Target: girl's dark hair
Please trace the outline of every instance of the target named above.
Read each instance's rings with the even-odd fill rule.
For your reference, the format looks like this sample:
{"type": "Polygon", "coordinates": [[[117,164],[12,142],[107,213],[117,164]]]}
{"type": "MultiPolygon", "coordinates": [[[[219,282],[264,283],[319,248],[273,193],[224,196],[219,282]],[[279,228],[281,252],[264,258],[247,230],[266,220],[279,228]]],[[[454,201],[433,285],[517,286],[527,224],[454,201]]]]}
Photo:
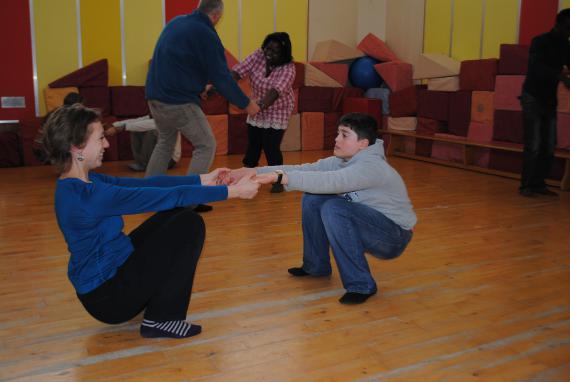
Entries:
{"type": "Polygon", "coordinates": [[[373,145],[378,137],[377,123],[375,119],[368,114],[360,113],[348,113],[341,117],[339,124],[348,127],[355,132],[359,140],[364,139],[368,140],[369,145],[373,145]]]}
{"type": "Polygon", "coordinates": [[[80,104],[74,104],[69,106],[65,105],[53,111],[46,120],[43,126],[43,134],[42,143],[47,155],[47,159],[54,165],[60,174],[69,170],[71,166],[71,150],[72,146],[83,147],[88,139],[91,132],[89,128],[90,124],[100,121],[100,113],[93,109],[88,108],[80,104]]]}
{"type": "Polygon", "coordinates": [[[278,66],[283,65],[289,63],[293,61],[292,52],[292,46],[289,35],[285,32],[275,32],[266,36],[262,44],[262,50],[271,42],[277,42],[281,48],[281,54],[279,59],[278,66]]]}

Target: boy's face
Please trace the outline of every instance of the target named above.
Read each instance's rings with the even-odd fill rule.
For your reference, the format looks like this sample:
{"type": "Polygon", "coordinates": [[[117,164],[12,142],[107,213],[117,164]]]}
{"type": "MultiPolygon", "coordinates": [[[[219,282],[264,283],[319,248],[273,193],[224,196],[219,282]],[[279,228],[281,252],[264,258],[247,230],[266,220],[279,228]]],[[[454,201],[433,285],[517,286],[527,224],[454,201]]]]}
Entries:
{"type": "Polygon", "coordinates": [[[335,140],[334,152],[334,156],[345,159],[350,159],[360,151],[365,148],[369,145],[367,139],[363,139],[359,140],[357,134],[350,128],[341,124],[338,129],[338,134],[335,140]]]}

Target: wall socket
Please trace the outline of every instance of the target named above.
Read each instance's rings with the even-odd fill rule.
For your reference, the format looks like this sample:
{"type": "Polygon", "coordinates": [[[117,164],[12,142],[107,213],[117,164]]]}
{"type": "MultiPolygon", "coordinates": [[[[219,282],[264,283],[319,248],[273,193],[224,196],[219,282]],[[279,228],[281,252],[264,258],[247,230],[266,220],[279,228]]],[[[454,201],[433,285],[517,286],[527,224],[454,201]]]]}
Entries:
{"type": "Polygon", "coordinates": [[[16,96],[14,97],[1,97],[1,107],[4,108],[25,108],[26,106],[25,101],[25,97],[21,96],[16,96]]]}

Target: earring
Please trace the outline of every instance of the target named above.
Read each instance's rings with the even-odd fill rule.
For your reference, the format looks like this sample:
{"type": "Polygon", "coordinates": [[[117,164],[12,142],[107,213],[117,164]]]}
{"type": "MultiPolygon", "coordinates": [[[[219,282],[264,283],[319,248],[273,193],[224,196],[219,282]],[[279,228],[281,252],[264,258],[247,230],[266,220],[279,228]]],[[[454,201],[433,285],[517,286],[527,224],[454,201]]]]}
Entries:
{"type": "Polygon", "coordinates": [[[84,161],[85,158],[84,157],[82,153],[80,151],[77,156],[77,160],[81,162],[84,161]]]}

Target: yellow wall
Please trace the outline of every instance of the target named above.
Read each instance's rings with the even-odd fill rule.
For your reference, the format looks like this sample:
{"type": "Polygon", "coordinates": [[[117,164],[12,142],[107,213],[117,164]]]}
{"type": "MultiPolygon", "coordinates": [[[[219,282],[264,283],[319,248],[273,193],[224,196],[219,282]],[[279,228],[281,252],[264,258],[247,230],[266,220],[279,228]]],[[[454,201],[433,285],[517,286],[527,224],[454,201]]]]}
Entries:
{"type": "Polygon", "coordinates": [[[308,6],[308,0],[277,0],[277,11],[276,30],[280,32],[287,32],[290,36],[292,44],[292,52],[294,60],[303,62],[307,60],[308,6]]]}
{"type": "Polygon", "coordinates": [[[518,14],[519,0],[503,0],[499,1],[495,0],[487,0],[485,7],[485,20],[483,36],[483,43],[482,58],[495,58],[499,57],[500,47],[501,44],[515,44],[518,40],[517,30],[518,20],[518,14]]]}
{"type": "Polygon", "coordinates": [[[106,58],[109,64],[109,85],[122,85],[122,79],[121,36],[120,23],[120,4],[119,0],[81,0],[81,26],[83,58],[83,64],[87,65],[95,61],[106,58]]]}
{"type": "Polygon", "coordinates": [[[215,27],[225,48],[232,53],[235,57],[239,59],[239,38],[240,34],[239,27],[239,21],[238,0],[224,0],[224,12],[222,18],[215,27]]]}
{"type": "Polygon", "coordinates": [[[154,47],[162,29],[163,18],[162,11],[162,0],[124,0],[125,59],[126,63],[126,83],[129,85],[145,85],[146,77],[148,67],[148,63],[153,53],[154,47]]]}
{"type": "Polygon", "coordinates": [[[452,18],[451,11],[451,4],[452,0],[426,0],[425,9],[424,42],[424,53],[438,53],[446,55],[450,55],[451,27],[452,18]]]}
{"type": "Polygon", "coordinates": [[[559,5],[559,10],[561,10],[565,9],[570,8],[570,0],[560,0],[559,5]]]}
{"type": "Polygon", "coordinates": [[[460,61],[464,60],[477,59],[480,57],[481,43],[483,0],[454,0],[453,25],[453,33],[452,40],[451,57],[460,61]]]}
{"type": "Polygon", "coordinates": [[[43,91],[50,82],[79,68],[78,53],[78,47],[76,21],[76,11],[75,0],[34,0],[34,19],[36,50],[36,58],[38,81],[40,115],[45,115],[45,105],[43,91]]]}
{"type": "Polygon", "coordinates": [[[274,31],[274,2],[270,0],[242,0],[242,44],[241,59],[246,57],[260,47],[266,35],[274,31]]]}

